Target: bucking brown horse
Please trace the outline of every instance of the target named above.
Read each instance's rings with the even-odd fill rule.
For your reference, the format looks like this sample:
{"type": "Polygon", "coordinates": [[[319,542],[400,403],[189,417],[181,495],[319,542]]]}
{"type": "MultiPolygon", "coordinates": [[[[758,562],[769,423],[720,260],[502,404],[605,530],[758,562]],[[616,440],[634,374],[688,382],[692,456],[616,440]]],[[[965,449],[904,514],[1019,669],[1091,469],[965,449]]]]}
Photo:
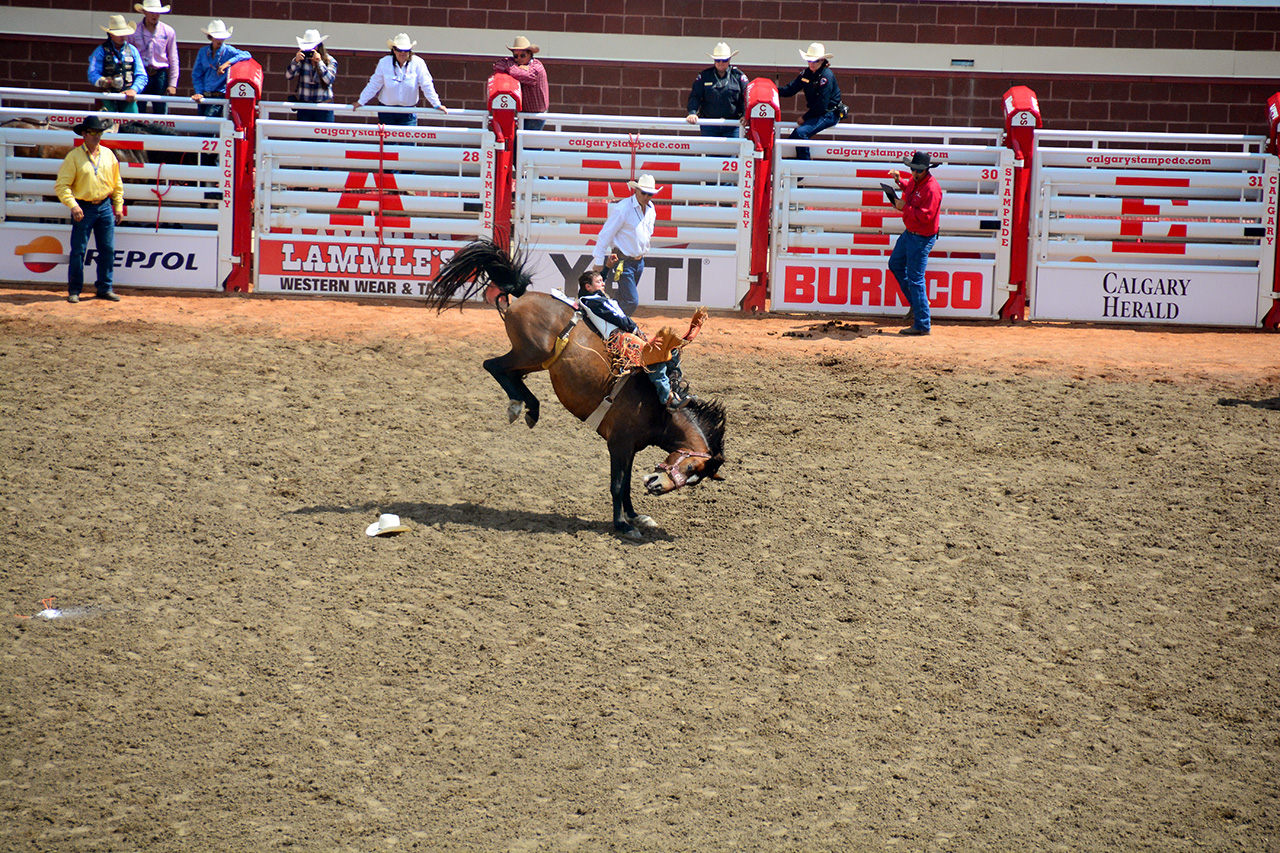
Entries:
{"type": "Polygon", "coordinates": [[[574,306],[550,294],[526,291],[531,282],[522,252],[512,255],[490,240],[480,240],[458,251],[435,278],[427,302],[439,311],[483,293],[500,311],[512,349],[505,355],[484,361],[484,366],[508,394],[510,422],[522,415],[531,429],[539,420],[540,402],[524,382],[527,375],[547,369],[556,395],[567,410],[590,425],[606,440],[610,455],[614,529],[631,538],[641,538],[637,527],[656,528],[653,518],[635,512],[631,496],[632,467],[636,453],[649,446],[659,446],[670,455],[643,479],[647,492],[657,496],[709,478],[721,479],[718,472],[724,461],[725,410],[717,401],[693,399],[687,407],[671,412],[659,401],[652,383],[642,375],[631,374],[615,380],[612,358],[601,339],[583,322],[576,322],[574,306]]]}

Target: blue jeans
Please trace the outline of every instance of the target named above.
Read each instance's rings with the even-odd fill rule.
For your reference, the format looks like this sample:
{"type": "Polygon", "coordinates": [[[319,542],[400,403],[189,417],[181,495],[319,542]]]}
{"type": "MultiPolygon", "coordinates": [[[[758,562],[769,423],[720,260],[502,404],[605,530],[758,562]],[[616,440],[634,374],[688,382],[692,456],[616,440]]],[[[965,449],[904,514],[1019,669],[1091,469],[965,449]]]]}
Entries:
{"type": "MultiPolygon", "coordinates": [[[[223,118],[224,104],[207,104],[202,101],[197,106],[197,111],[200,116],[208,117],[223,118]]],[[[217,95],[217,97],[223,97],[223,95],[217,95]]]]}
{"type": "Polygon", "coordinates": [[[379,123],[390,126],[416,126],[418,123],[417,113],[401,113],[383,112],[379,111],[378,115],[379,123]]]}
{"type": "Polygon", "coordinates": [[[333,110],[319,109],[306,109],[298,108],[296,111],[296,119],[301,121],[321,123],[326,122],[334,122],[335,115],[333,110]]]}
{"type": "Polygon", "coordinates": [[[670,358],[667,362],[650,365],[647,369],[649,378],[656,390],[660,401],[665,404],[672,390],[671,373],[681,374],[680,362],[681,358],[681,349],[673,349],[670,358]]]}
{"type": "MultiPolygon", "coordinates": [[[[789,137],[791,139],[808,139],[820,132],[836,124],[837,120],[835,112],[828,112],[822,115],[812,119],[805,120],[793,130],[789,137]]],[[[797,147],[795,159],[806,160],[811,159],[808,146],[797,147]]]]}
{"type": "Polygon", "coordinates": [[[112,291],[115,256],[114,245],[114,215],[110,195],[99,203],[78,202],[85,215],[81,220],[73,223],[68,275],[68,295],[77,295],[81,293],[84,281],[84,263],[90,232],[94,235],[97,252],[97,268],[96,291],[100,297],[112,291]]]}
{"type": "MultiPolygon", "coordinates": [[[[147,68],[148,78],[147,86],[139,94],[163,96],[167,94],[168,69],[147,68]]],[[[139,112],[144,113],[149,111],[154,114],[161,115],[168,113],[168,104],[164,102],[140,102],[139,112]]]]}
{"type": "Polygon", "coordinates": [[[523,129],[531,131],[541,131],[545,127],[546,119],[529,118],[524,120],[523,129]]]}
{"type": "Polygon", "coordinates": [[[726,125],[724,126],[699,126],[700,134],[705,137],[739,138],[741,128],[737,125],[726,125]]]}
{"type": "Polygon", "coordinates": [[[625,314],[630,317],[639,305],[638,284],[644,269],[644,263],[643,258],[636,260],[623,257],[621,274],[616,282],[616,299],[625,314]]]}
{"type": "Polygon", "coordinates": [[[937,239],[937,235],[926,237],[905,230],[898,238],[888,262],[888,268],[897,280],[914,314],[914,329],[927,332],[931,327],[931,322],[925,274],[929,254],[937,239]]]}

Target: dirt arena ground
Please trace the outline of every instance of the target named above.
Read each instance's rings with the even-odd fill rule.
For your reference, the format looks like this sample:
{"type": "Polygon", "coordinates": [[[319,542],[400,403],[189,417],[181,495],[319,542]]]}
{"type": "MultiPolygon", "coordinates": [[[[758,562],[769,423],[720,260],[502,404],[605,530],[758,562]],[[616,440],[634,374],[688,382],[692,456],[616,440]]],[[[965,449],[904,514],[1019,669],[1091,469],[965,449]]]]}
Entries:
{"type": "MultiPolygon", "coordinates": [[[[728,407],[727,480],[635,503],[662,525],[637,544],[610,534],[605,444],[555,404],[545,377],[531,383],[547,404],[537,429],[505,423],[506,400],[479,364],[505,347],[492,309],[437,315],[416,305],[124,293],[123,302],[67,304],[59,292],[0,289],[0,566],[4,637],[0,669],[0,851],[859,851],[1280,851],[1280,336],[1258,332],[942,323],[930,339],[899,338],[894,324],[806,317],[716,315],[684,362],[697,390],[728,407]],[[394,539],[364,536],[380,512],[397,512],[412,528],[394,539]],[[50,596],[62,618],[36,617],[50,596]]],[[[662,455],[650,449],[636,463],[647,471],[662,455]]]]}

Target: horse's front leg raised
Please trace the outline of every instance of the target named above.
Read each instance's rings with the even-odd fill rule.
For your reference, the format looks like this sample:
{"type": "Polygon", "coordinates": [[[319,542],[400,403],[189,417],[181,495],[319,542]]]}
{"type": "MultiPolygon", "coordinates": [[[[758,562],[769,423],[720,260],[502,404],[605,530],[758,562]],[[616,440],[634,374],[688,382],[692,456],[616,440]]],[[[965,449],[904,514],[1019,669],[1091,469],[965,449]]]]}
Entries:
{"type": "Polygon", "coordinates": [[[509,422],[514,422],[523,407],[526,424],[531,428],[535,426],[540,416],[540,402],[523,381],[523,375],[512,371],[507,360],[509,355],[488,359],[482,364],[506,392],[511,402],[509,409],[509,422]]]}

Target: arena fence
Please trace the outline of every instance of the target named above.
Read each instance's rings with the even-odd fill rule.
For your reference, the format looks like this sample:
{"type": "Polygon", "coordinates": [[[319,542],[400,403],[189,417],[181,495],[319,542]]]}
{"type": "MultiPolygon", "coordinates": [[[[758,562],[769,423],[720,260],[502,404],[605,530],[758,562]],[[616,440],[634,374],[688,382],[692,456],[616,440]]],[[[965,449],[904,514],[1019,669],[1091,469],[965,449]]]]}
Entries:
{"type": "Polygon", "coordinates": [[[590,266],[596,237],[603,225],[611,202],[632,195],[627,182],[652,173],[660,188],[653,200],[658,220],[639,288],[642,305],[738,307],[750,284],[749,265],[753,221],[751,199],[756,175],[752,143],[743,139],[704,137],[682,119],[629,116],[597,116],[548,113],[538,116],[547,123],[542,130],[520,130],[516,136],[514,236],[533,259],[535,287],[575,292],[578,275],[590,266]]]}
{"type": "Polygon", "coordinates": [[[1257,326],[1273,303],[1278,166],[1276,154],[1266,152],[1265,137],[1195,134],[1087,133],[1039,130],[1034,135],[1031,199],[1031,316],[1041,319],[1257,326]]]}
{"type": "MultiPolygon", "coordinates": [[[[885,265],[902,221],[879,188],[915,149],[930,152],[945,193],[940,236],[927,269],[929,295],[935,315],[1280,327],[1275,234],[1279,174],[1280,92],[1269,100],[1267,136],[1089,133],[1044,129],[1034,92],[1017,86],[1004,95],[1004,129],[838,125],[808,141],[789,140],[773,81],[752,80],[741,139],[703,137],[681,118],[540,114],[542,128],[525,127],[518,82],[503,74],[488,79],[487,109],[438,114],[421,126],[382,126],[373,111],[336,105],[334,123],[297,122],[294,110],[312,105],[260,102],[261,66],[248,60],[232,67],[224,119],[193,116],[190,99],[172,98],[167,116],[114,116],[148,122],[103,139],[131,161],[124,166],[128,212],[117,238],[118,283],[124,286],[233,290],[308,295],[420,297],[453,250],[480,236],[518,245],[531,256],[536,288],[572,290],[590,258],[611,201],[629,196],[628,181],[651,173],[663,188],[655,200],[659,221],[640,288],[642,304],[801,311],[893,315],[906,312],[905,298],[885,265]]],[[[42,147],[78,144],[70,129],[110,94],[0,89],[0,120],[28,118],[27,125],[0,127],[0,275],[10,282],[64,283],[68,236],[66,210],[52,194],[60,157],[36,157],[42,147]]]]}
{"type": "MultiPolygon", "coordinates": [[[[105,116],[121,123],[104,137],[102,145],[112,149],[120,160],[127,216],[115,232],[116,281],[129,286],[217,290],[227,278],[235,261],[231,254],[234,190],[230,176],[234,131],[231,121],[179,112],[194,107],[189,99],[166,98],[172,108],[168,115],[109,113],[105,116]]],[[[66,284],[70,244],[69,213],[54,193],[54,183],[64,155],[80,141],[71,128],[93,112],[102,95],[44,90],[0,89],[0,250],[0,278],[10,282],[66,284]]],[[[97,250],[91,242],[87,260],[94,261],[97,250]]]]}
{"type": "Polygon", "coordinates": [[[895,239],[903,230],[901,215],[889,202],[880,184],[895,185],[888,173],[893,169],[908,172],[903,160],[924,149],[938,165],[932,172],[944,191],[939,236],[926,272],[931,309],[938,317],[995,317],[1003,303],[1001,286],[1008,281],[1009,231],[1012,220],[1013,154],[1002,143],[1002,129],[838,125],[807,142],[787,138],[793,123],[779,124],[773,190],[772,303],[775,310],[903,315],[907,303],[886,264],[895,239]],[[796,159],[797,149],[808,149],[811,159],[796,159]]]}

